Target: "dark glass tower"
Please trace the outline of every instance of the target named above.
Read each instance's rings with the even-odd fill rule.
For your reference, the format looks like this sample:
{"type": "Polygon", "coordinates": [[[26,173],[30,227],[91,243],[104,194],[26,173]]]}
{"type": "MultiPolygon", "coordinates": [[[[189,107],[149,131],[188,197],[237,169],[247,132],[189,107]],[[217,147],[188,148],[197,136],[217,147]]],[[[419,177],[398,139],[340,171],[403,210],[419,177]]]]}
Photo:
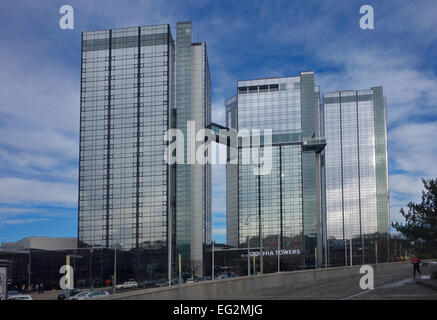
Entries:
{"type": "Polygon", "coordinates": [[[211,241],[210,171],[208,165],[198,165],[194,168],[190,165],[168,165],[163,158],[169,143],[163,138],[169,128],[186,129],[187,121],[194,120],[199,128],[210,123],[211,91],[208,62],[205,43],[191,43],[191,22],[177,24],[177,42],[173,40],[169,25],[164,25],[84,32],[82,42],[82,70],[80,140],[78,237],[81,242],[91,246],[112,247],[117,244],[124,250],[138,250],[160,256],[160,260],[150,262],[148,268],[165,269],[170,273],[178,253],[183,254],[183,261],[188,273],[195,264],[197,273],[202,274],[203,265],[197,266],[202,259],[205,244],[211,241]],[[194,202],[195,209],[191,210],[194,202]]]}
{"type": "Polygon", "coordinates": [[[325,93],[323,101],[324,125],[324,133],[328,143],[325,150],[326,176],[326,243],[327,262],[331,266],[339,265],[360,264],[386,261],[388,257],[389,213],[386,122],[386,106],[382,87],[376,87],[369,90],[353,90],[325,93]]]}
{"type": "MultiPolygon", "coordinates": [[[[250,247],[265,251],[279,248],[289,250],[295,254],[281,259],[282,270],[315,266],[316,250],[322,253],[321,174],[320,153],[325,145],[325,140],[319,137],[319,88],[314,85],[314,72],[302,72],[299,77],[273,78],[244,81],[239,81],[237,95],[226,102],[226,114],[227,126],[239,130],[272,129],[272,157],[270,173],[263,175],[255,175],[253,170],[256,164],[244,164],[242,157],[247,148],[239,146],[238,164],[227,163],[227,218],[228,224],[227,237],[229,246],[247,247],[249,242],[250,247]]],[[[273,259],[263,256],[262,269],[268,272],[277,269],[276,257],[273,259]]],[[[249,149],[258,150],[262,156],[266,150],[262,145],[252,144],[249,149]]],[[[319,264],[323,259],[317,259],[319,264]]]]}

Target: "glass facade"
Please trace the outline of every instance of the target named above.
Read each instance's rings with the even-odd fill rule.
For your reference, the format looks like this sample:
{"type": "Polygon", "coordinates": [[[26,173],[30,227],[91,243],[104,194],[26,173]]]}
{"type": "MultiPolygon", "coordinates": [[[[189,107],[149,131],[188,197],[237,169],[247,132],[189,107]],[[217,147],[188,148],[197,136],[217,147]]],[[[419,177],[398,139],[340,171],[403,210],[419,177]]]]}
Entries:
{"type": "Polygon", "coordinates": [[[191,260],[191,243],[200,244],[200,248],[196,248],[196,259],[201,259],[203,252],[202,244],[210,238],[210,167],[200,165],[197,175],[192,175],[190,167],[175,168],[166,164],[164,157],[168,142],[163,138],[168,129],[175,127],[185,131],[187,120],[194,120],[193,115],[200,112],[202,116],[198,125],[203,127],[210,123],[210,81],[205,44],[201,43],[202,52],[192,59],[191,23],[178,24],[176,46],[168,25],[164,25],[84,32],[82,42],[82,68],[79,191],[79,212],[78,235],[79,240],[89,246],[101,246],[107,248],[120,244],[123,250],[142,249],[166,252],[175,259],[176,251],[189,242],[184,260],[191,260]],[[201,223],[200,231],[196,233],[191,227],[191,216],[196,217],[195,223],[201,223]],[[201,204],[196,212],[191,211],[191,201],[196,201],[199,196],[201,204]],[[191,80],[194,76],[198,78],[194,85],[201,89],[193,92],[191,80]],[[190,192],[193,183],[198,185],[196,197],[190,192]],[[197,104],[190,111],[192,101],[197,104]],[[201,66],[193,70],[192,65],[201,66]]]}
{"type": "MultiPolygon", "coordinates": [[[[192,34],[191,23],[178,23],[177,28],[177,35],[178,39],[176,48],[177,52],[176,79],[176,127],[181,130],[185,137],[187,137],[187,123],[191,118],[191,48],[192,34]]],[[[187,163],[188,159],[189,153],[185,151],[185,163],[181,164],[176,164],[176,199],[175,218],[176,240],[176,251],[182,255],[185,261],[190,260],[191,234],[191,211],[192,207],[191,202],[191,165],[187,163]]],[[[184,140],[184,149],[188,150],[188,142],[184,140]]]]}
{"type": "Polygon", "coordinates": [[[370,90],[354,91],[344,91],[325,94],[323,107],[324,115],[324,133],[328,143],[325,149],[326,215],[327,259],[328,265],[339,265],[375,262],[378,251],[378,243],[380,244],[379,261],[386,259],[388,254],[383,248],[387,249],[388,231],[389,222],[388,213],[386,127],[385,122],[385,106],[382,96],[382,88],[378,87],[370,90]]]}
{"type": "MultiPolygon", "coordinates": [[[[226,221],[226,238],[227,244],[234,247],[238,247],[239,243],[238,234],[239,223],[238,214],[238,201],[239,197],[238,190],[238,164],[234,164],[228,163],[226,166],[226,210],[227,214],[226,221]]],[[[238,130],[237,119],[237,96],[234,96],[226,100],[226,127],[238,130]]],[[[231,155],[230,154],[231,149],[229,147],[228,151],[230,160],[231,155]]]]}
{"type": "Polygon", "coordinates": [[[176,128],[180,129],[186,138],[184,142],[185,150],[185,163],[175,165],[176,186],[175,195],[176,199],[175,216],[175,254],[181,254],[184,270],[190,270],[201,277],[204,268],[203,263],[204,245],[211,242],[212,238],[211,194],[211,169],[210,164],[203,165],[196,163],[192,151],[197,149],[202,142],[194,142],[189,139],[190,130],[194,129],[194,134],[211,124],[211,79],[207,51],[205,43],[192,43],[192,29],[191,22],[182,22],[177,24],[176,67],[176,128]],[[188,121],[194,121],[193,129],[188,128],[188,121]]]}
{"type": "MultiPolygon", "coordinates": [[[[273,138],[271,173],[264,175],[255,175],[253,170],[257,163],[243,164],[243,154],[249,150],[258,152],[262,158],[266,148],[252,144],[250,148],[239,147],[238,165],[227,163],[227,188],[238,189],[237,196],[227,197],[227,220],[238,221],[238,227],[227,230],[228,244],[243,247],[249,246],[253,248],[262,248],[267,251],[277,249],[279,244],[281,250],[290,250],[294,253],[284,258],[283,264],[287,270],[314,266],[315,248],[322,244],[321,233],[321,213],[320,151],[310,150],[308,140],[319,136],[318,110],[319,106],[319,90],[314,84],[314,72],[303,72],[296,77],[263,79],[238,82],[238,93],[235,99],[228,99],[226,108],[227,117],[227,126],[237,129],[272,129],[273,138]]],[[[265,255],[264,267],[266,272],[277,271],[277,265],[265,255]]]]}

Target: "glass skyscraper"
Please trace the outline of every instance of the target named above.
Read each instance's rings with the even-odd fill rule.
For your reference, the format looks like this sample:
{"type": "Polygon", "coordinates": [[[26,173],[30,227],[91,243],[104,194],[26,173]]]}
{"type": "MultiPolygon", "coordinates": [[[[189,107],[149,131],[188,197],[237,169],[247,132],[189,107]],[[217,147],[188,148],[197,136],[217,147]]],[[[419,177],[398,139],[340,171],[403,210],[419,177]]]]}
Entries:
{"type": "MultiPolygon", "coordinates": [[[[273,78],[244,81],[238,81],[237,95],[226,101],[226,119],[227,127],[239,130],[272,129],[272,155],[271,172],[264,175],[255,175],[253,170],[258,164],[244,164],[242,157],[247,150],[258,151],[262,157],[267,149],[261,144],[252,143],[249,148],[239,145],[238,150],[238,163],[227,163],[227,245],[243,248],[248,246],[262,252],[263,264],[260,269],[269,272],[277,268],[276,256],[273,260],[264,253],[279,248],[293,254],[281,257],[281,270],[289,270],[314,266],[316,251],[322,252],[322,220],[321,203],[322,199],[320,154],[326,143],[320,136],[319,127],[319,88],[314,84],[314,72],[303,72],[297,77],[273,78]]],[[[320,264],[322,259],[316,259],[320,264]]]]}
{"type": "Polygon", "coordinates": [[[196,120],[196,129],[206,127],[211,122],[211,86],[208,61],[205,43],[192,43],[192,30],[190,22],[177,23],[177,41],[173,40],[170,25],[162,25],[87,32],[82,33],[82,67],[81,90],[78,237],[83,245],[109,247],[117,245],[126,250],[153,251],[166,261],[149,259],[147,267],[171,272],[178,253],[182,255],[184,271],[203,274],[203,254],[205,245],[211,241],[211,182],[209,165],[167,164],[163,156],[169,143],[163,138],[168,129],[177,128],[186,133],[187,121],[196,120]]]}
{"type": "Polygon", "coordinates": [[[326,231],[325,248],[328,266],[368,263],[385,261],[388,257],[389,215],[387,155],[386,116],[386,105],[382,87],[376,87],[369,90],[353,91],[341,91],[324,94],[322,109],[323,113],[323,130],[327,141],[327,145],[324,151],[326,195],[325,206],[325,225],[326,231]]]}

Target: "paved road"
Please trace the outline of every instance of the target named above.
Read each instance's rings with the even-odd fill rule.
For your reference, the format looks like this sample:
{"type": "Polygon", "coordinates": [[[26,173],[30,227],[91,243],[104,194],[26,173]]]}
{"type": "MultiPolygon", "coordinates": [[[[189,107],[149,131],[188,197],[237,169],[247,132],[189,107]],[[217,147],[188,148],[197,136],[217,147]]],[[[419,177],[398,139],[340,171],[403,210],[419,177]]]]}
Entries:
{"type": "Polygon", "coordinates": [[[410,278],[388,284],[378,287],[373,290],[363,292],[348,298],[348,299],[353,300],[437,300],[437,291],[424,286],[419,283],[415,279],[410,278]]]}
{"type": "MultiPolygon", "coordinates": [[[[394,272],[375,272],[374,290],[362,290],[359,286],[359,281],[362,275],[357,273],[356,275],[342,277],[326,280],[320,280],[316,283],[309,284],[305,284],[301,287],[296,288],[292,288],[284,286],[272,288],[255,290],[244,295],[228,296],[223,299],[277,299],[281,300],[318,299],[343,299],[347,300],[376,299],[437,299],[437,291],[426,287],[420,284],[416,280],[412,278],[412,264],[407,264],[399,268],[394,272]]],[[[437,265],[430,265],[421,268],[425,278],[429,278],[430,272],[437,269],[437,265]]],[[[432,281],[428,279],[420,281],[432,281]]]]}
{"type": "MultiPolygon", "coordinates": [[[[365,300],[374,299],[378,300],[393,299],[415,299],[426,300],[430,299],[437,300],[437,295],[436,284],[432,289],[418,282],[433,283],[437,281],[428,278],[431,272],[437,269],[437,264],[431,264],[421,269],[424,275],[423,279],[419,281],[412,278],[412,264],[406,264],[396,268],[396,271],[385,271],[381,272],[375,271],[375,289],[371,290],[362,290],[359,286],[359,281],[362,275],[358,273],[356,275],[320,280],[315,283],[306,283],[299,287],[292,288],[283,286],[273,288],[254,290],[244,294],[239,293],[238,295],[222,297],[221,299],[239,300],[244,299],[270,299],[289,300],[312,299],[333,299],[356,300],[365,300]]],[[[54,291],[47,291],[43,294],[32,293],[34,300],[55,300],[60,290],[54,291]]]]}

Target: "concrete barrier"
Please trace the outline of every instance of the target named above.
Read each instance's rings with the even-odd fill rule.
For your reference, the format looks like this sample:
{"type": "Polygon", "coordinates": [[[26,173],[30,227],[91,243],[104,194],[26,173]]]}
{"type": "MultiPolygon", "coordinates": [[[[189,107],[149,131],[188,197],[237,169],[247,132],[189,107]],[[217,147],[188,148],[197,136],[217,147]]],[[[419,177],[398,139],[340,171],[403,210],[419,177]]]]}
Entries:
{"type": "MultiPolygon", "coordinates": [[[[220,299],[229,296],[234,296],[240,293],[249,292],[253,290],[270,288],[282,286],[287,286],[293,288],[298,288],[317,283],[318,282],[355,275],[360,277],[359,272],[361,265],[356,266],[327,268],[298,271],[275,273],[253,276],[247,276],[228,279],[209,281],[205,281],[182,285],[182,300],[207,300],[220,299]]],[[[176,285],[168,287],[130,291],[109,296],[104,300],[174,300],[179,299],[179,286],[176,285]]],[[[372,265],[375,272],[392,270],[410,265],[410,262],[393,262],[372,265]]]]}

